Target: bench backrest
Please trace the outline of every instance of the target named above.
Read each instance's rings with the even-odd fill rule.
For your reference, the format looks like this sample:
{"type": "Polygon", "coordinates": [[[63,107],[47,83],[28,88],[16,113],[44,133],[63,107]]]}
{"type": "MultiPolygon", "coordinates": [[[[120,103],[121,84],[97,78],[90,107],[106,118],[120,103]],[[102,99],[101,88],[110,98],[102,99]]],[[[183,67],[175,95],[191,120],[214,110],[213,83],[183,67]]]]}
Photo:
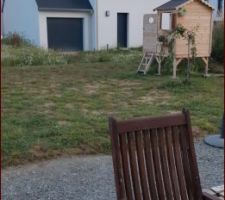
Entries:
{"type": "Polygon", "coordinates": [[[109,126],[112,144],[112,151],[115,179],[118,200],[200,200],[202,195],[198,170],[197,166],[191,127],[190,119],[188,111],[183,110],[182,113],[162,117],[150,118],[142,118],[123,121],[118,121],[113,118],[109,118],[109,126]]]}

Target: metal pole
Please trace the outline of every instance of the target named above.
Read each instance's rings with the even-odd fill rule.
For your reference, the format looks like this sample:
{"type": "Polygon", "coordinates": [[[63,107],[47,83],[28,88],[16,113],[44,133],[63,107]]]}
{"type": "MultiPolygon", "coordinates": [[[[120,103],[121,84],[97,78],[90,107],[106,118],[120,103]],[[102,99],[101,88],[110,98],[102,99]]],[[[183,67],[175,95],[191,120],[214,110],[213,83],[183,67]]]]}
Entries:
{"type": "Polygon", "coordinates": [[[221,125],[222,123],[221,128],[221,138],[224,139],[224,114],[223,116],[222,121],[221,125]]]}

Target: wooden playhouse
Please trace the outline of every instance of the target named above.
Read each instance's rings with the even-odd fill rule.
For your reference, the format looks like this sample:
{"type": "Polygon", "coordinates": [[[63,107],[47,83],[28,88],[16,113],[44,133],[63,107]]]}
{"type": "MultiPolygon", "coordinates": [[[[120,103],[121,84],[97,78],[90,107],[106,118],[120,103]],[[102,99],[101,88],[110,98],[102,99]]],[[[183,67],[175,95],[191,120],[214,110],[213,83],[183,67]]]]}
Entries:
{"type": "MultiPolygon", "coordinates": [[[[208,73],[208,59],[211,53],[213,20],[212,17],[213,7],[203,0],[172,0],[154,9],[154,11],[157,11],[157,14],[147,14],[144,16],[143,47],[144,55],[137,72],[142,72],[146,74],[154,58],[158,61],[158,72],[160,76],[161,70],[161,63],[163,59],[169,55],[168,51],[168,47],[159,42],[159,36],[167,37],[178,25],[182,25],[185,29],[190,30],[196,29],[195,33],[195,37],[196,57],[202,58],[205,64],[205,75],[209,74],[208,73]]],[[[177,38],[174,43],[173,54],[174,61],[173,62],[173,78],[176,78],[176,73],[178,64],[184,59],[188,57],[187,41],[182,38],[177,38]]]]}

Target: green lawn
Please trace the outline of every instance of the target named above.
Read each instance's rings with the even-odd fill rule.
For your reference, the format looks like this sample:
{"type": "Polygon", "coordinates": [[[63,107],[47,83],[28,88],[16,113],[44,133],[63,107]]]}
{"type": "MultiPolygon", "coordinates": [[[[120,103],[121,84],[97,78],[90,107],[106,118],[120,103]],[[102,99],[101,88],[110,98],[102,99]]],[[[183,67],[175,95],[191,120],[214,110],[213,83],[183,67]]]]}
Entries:
{"type": "Polygon", "coordinates": [[[107,130],[107,119],[109,115],[113,115],[121,119],[142,116],[152,116],[170,113],[180,111],[183,107],[190,108],[193,126],[201,129],[203,135],[206,131],[215,132],[219,126],[223,110],[223,78],[216,77],[202,78],[200,74],[191,76],[191,85],[184,85],[182,82],[182,75],[179,74],[180,79],[173,81],[169,75],[164,75],[160,77],[154,76],[154,70],[146,76],[135,75],[142,51],[136,50],[131,50],[106,53],[98,54],[97,60],[94,53],[84,53],[73,58],[70,64],[51,66],[23,66],[3,67],[3,83],[2,87],[3,97],[3,166],[7,166],[24,163],[30,161],[49,158],[64,154],[103,153],[110,153],[110,142],[107,130]]]}

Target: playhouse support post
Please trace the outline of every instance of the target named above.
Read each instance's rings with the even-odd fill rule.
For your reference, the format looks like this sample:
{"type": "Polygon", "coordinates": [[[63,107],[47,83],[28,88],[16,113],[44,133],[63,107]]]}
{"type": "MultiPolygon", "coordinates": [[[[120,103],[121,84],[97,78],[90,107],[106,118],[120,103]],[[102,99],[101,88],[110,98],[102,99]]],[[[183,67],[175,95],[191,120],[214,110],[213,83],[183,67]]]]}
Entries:
{"type": "Polygon", "coordinates": [[[156,74],[160,76],[161,74],[161,65],[162,59],[156,56],[156,58],[158,65],[158,74],[156,74]]]}
{"type": "Polygon", "coordinates": [[[173,79],[177,79],[176,78],[177,67],[182,60],[182,58],[174,58],[173,63],[173,79]]]}
{"type": "Polygon", "coordinates": [[[159,61],[158,64],[158,75],[161,75],[161,61],[159,61]]]}
{"type": "Polygon", "coordinates": [[[205,71],[204,76],[207,77],[208,77],[208,64],[209,58],[207,57],[202,57],[203,62],[204,60],[205,66],[205,71]]]}
{"type": "Polygon", "coordinates": [[[177,65],[176,58],[174,58],[173,63],[173,79],[176,79],[176,77],[177,65]]]}

